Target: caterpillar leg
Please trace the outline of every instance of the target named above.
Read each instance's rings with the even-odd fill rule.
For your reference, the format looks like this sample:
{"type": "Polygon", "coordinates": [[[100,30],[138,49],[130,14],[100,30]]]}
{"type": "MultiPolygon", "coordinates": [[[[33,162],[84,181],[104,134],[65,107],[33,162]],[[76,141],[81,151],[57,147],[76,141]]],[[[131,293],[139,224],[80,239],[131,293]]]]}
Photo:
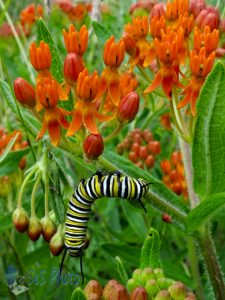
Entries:
{"type": "Polygon", "coordinates": [[[64,260],[68,250],[66,247],[63,253],[62,261],[61,261],[59,274],[58,278],[57,285],[59,285],[61,280],[61,276],[64,260]]]}
{"type": "Polygon", "coordinates": [[[141,198],[139,198],[137,199],[140,204],[141,205],[145,212],[146,214],[147,212],[143,203],[141,200],[141,198]]]}

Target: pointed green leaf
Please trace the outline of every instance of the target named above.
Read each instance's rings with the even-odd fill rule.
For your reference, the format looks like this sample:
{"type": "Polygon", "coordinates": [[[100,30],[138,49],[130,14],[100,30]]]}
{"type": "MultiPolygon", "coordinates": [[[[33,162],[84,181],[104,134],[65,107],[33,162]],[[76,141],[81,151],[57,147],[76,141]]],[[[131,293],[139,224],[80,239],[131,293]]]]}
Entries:
{"type": "Polygon", "coordinates": [[[16,141],[17,138],[19,134],[18,132],[9,142],[3,153],[0,157],[0,165],[5,163],[3,162],[6,161],[8,155],[16,141]]]}
{"type": "Polygon", "coordinates": [[[71,299],[72,300],[87,300],[87,299],[84,293],[81,288],[80,289],[79,287],[75,289],[72,294],[71,299]]]}
{"type": "Polygon", "coordinates": [[[9,86],[5,81],[1,80],[0,81],[0,88],[4,97],[4,98],[6,101],[11,110],[16,114],[18,113],[17,108],[14,97],[13,98],[12,92],[9,86]]]}
{"type": "Polygon", "coordinates": [[[108,29],[107,29],[103,23],[95,21],[92,22],[92,23],[94,31],[100,42],[105,43],[105,42],[111,35],[111,34],[108,29]]]}
{"type": "Polygon", "coordinates": [[[194,188],[197,193],[203,196],[207,196],[215,193],[219,193],[225,191],[225,157],[224,153],[225,145],[225,124],[224,120],[225,110],[225,69],[221,62],[217,62],[211,73],[208,76],[200,94],[197,107],[197,115],[192,154],[193,159],[194,181],[194,188]]]}
{"type": "Polygon", "coordinates": [[[200,226],[206,223],[207,222],[216,215],[216,213],[220,211],[225,205],[225,193],[217,193],[219,194],[215,194],[208,197],[203,201],[195,208],[190,212],[186,220],[187,231],[191,232],[195,230],[200,226]]]}
{"type": "Polygon", "coordinates": [[[116,264],[117,270],[121,280],[121,283],[124,285],[126,285],[127,282],[129,278],[128,279],[128,275],[123,263],[121,259],[119,259],[121,258],[117,256],[115,259],[116,259],[116,264]]]}
{"type": "Polygon", "coordinates": [[[160,249],[160,238],[158,232],[158,231],[153,228],[151,228],[149,232],[149,234],[145,240],[145,241],[142,247],[140,264],[140,268],[143,269],[149,267],[154,269],[157,268],[161,267],[159,259],[160,249]]]}

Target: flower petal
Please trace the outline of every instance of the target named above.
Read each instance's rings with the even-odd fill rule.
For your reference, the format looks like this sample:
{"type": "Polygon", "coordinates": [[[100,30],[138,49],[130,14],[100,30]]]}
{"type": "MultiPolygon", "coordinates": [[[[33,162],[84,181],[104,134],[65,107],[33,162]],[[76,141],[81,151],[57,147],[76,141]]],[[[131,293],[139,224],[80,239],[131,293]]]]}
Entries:
{"type": "Polygon", "coordinates": [[[115,105],[117,106],[120,100],[120,90],[119,81],[110,81],[108,85],[108,92],[111,99],[114,104],[115,105]]]}
{"type": "Polygon", "coordinates": [[[96,111],[94,107],[86,107],[83,113],[83,121],[84,125],[90,132],[94,134],[98,134],[99,132],[96,123],[95,117],[95,113],[96,111]]]}
{"type": "Polygon", "coordinates": [[[47,129],[47,124],[45,120],[43,120],[42,128],[41,129],[36,139],[37,140],[38,140],[43,137],[43,136],[45,133],[47,129]]]}
{"type": "Polygon", "coordinates": [[[80,110],[79,109],[75,109],[73,113],[73,117],[66,135],[68,136],[72,136],[75,132],[79,130],[82,124],[82,114],[80,110]]]}
{"type": "Polygon", "coordinates": [[[60,125],[58,121],[57,120],[53,120],[48,123],[48,130],[51,142],[54,146],[58,146],[60,139],[60,125]]]}
{"type": "Polygon", "coordinates": [[[149,93],[156,89],[161,83],[162,81],[162,77],[160,71],[155,75],[155,76],[152,82],[149,87],[147,87],[144,92],[145,93],[149,93]]]}

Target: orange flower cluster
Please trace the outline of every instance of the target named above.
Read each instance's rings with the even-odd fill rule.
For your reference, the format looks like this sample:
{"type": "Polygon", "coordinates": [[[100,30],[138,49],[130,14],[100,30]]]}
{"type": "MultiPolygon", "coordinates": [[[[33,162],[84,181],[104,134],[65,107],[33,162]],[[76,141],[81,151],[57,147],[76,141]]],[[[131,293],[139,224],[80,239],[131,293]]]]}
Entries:
{"type": "Polygon", "coordinates": [[[30,34],[31,29],[37,18],[42,17],[43,15],[43,7],[40,5],[35,5],[34,2],[23,9],[20,14],[20,22],[22,26],[23,30],[26,35],[30,34]]]}
{"type": "MultiPolygon", "coordinates": [[[[219,31],[216,29],[219,25],[219,20],[218,9],[204,5],[199,11],[197,7],[201,4],[196,1],[189,6],[188,0],[176,0],[172,1],[167,1],[166,6],[162,3],[155,4],[151,10],[149,23],[147,16],[134,18],[131,23],[125,24],[123,38],[126,52],[130,55],[129,63],[131,67],[137,66],[140,68],[145,68],[150,67],[153,71],[156,69],[156,73],[154,79],[143,93],[149,93],[161,86],[166,96],[170,99],[174,88],[183,89],[184,97],[177,107],[180,108],[190,103],[192,115],[196,113],[195,108],[198,95],[206,77],[213,67],[215,56],[215,52],[218,46],[219,40],[219,31]],[[188,78],[181,71],[182,67],[187,63],[188,59],[193,76],[186,86],[181,82],[181,78],[188,78]],[[194,29],[194,49],[189,52],[189,37],[194,29]],[[200,26],[194,28],[195,22],[200,26]],[[157,60],[158,69],[154,65],[157,60]],[[201,22],[197,20],[201,15],[201,22]]],[[[224,52],[218,52],[218,55],[224,52]]]]}
{"type": "Polygon", "coordinates": [[[179,195],[183,195],[185,199],[188,197],[187,191],[187,187],[185,179],[184,170],[181,153],[176,151],[174,151],[171,156],[170,160],[165,160],[161,161],[161,168],[164,174],[162,180],[168,188],[169,188],[179,195]]]}
{"type": "MultiPolygon", "coordinates": [[[[14,151],[26,148],[28,146],[28,142],[24,140],[23,139],[22,132],[19,130],[15,130],[11,133],[10,134],[6,132],[3,128],[0,128],[0,155],[2,154],[10,141],[10,140],[18,134],[16,141],[13,146],[11,150],[12,151],[14,151]]],[[[20,169],[24,169],[26,164],[26,161],[24,157],[20,160],[19,165],[20,169]]]]}

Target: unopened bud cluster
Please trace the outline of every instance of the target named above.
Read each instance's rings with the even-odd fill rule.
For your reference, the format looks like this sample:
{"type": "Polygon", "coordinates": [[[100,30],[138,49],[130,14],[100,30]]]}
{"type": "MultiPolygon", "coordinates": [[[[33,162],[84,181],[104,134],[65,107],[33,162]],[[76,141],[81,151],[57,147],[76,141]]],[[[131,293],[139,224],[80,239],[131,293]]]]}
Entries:
{"type": "Polygon", "coordinates": [[[130,160],[134,163],[139,167],[143,169],[144,169],[145,166],[148,170],[149,169],[153,167],[155,163],[155,158],[161,151],[160,142],[155,140],[154,141],[154,137],[152,133],[149,129],[142,130],[138,128],[136,128],[130,132],[120,144],[118,144],[117,148],[117,152],[120,154],[126,154],[130,160]]]}
{"type": "Polygon", "coordinates": [[[182,160],[182,156],[180,152],[176,151],[174,151],[171,156],[169,160],[162,160],[161,163],[161,168],[164,174],[162,180],[168,188],[169,188],[179,195],[183,195],[185,199],[186,197],[187,199],[187,186],[184,173],[184,168],[182,160]]]}
{"type": "Polygon", "coordinates": [[[192,292],[188,292],[185,286],[182,282],[173,280],[165,277],[162,269],[158,268],[157,269],[147,268],[141,269],[136,269],[133,273],[132,278],[128,280],[126,287],[121,284],[113,279],[106,284],[104,288],[102,288],[98,281],[92,280],[88,283],[84,290],[85,295],[88,300],[149,300],[147,299],[156,300],[195,300],[196,298],[192,292]]]}

